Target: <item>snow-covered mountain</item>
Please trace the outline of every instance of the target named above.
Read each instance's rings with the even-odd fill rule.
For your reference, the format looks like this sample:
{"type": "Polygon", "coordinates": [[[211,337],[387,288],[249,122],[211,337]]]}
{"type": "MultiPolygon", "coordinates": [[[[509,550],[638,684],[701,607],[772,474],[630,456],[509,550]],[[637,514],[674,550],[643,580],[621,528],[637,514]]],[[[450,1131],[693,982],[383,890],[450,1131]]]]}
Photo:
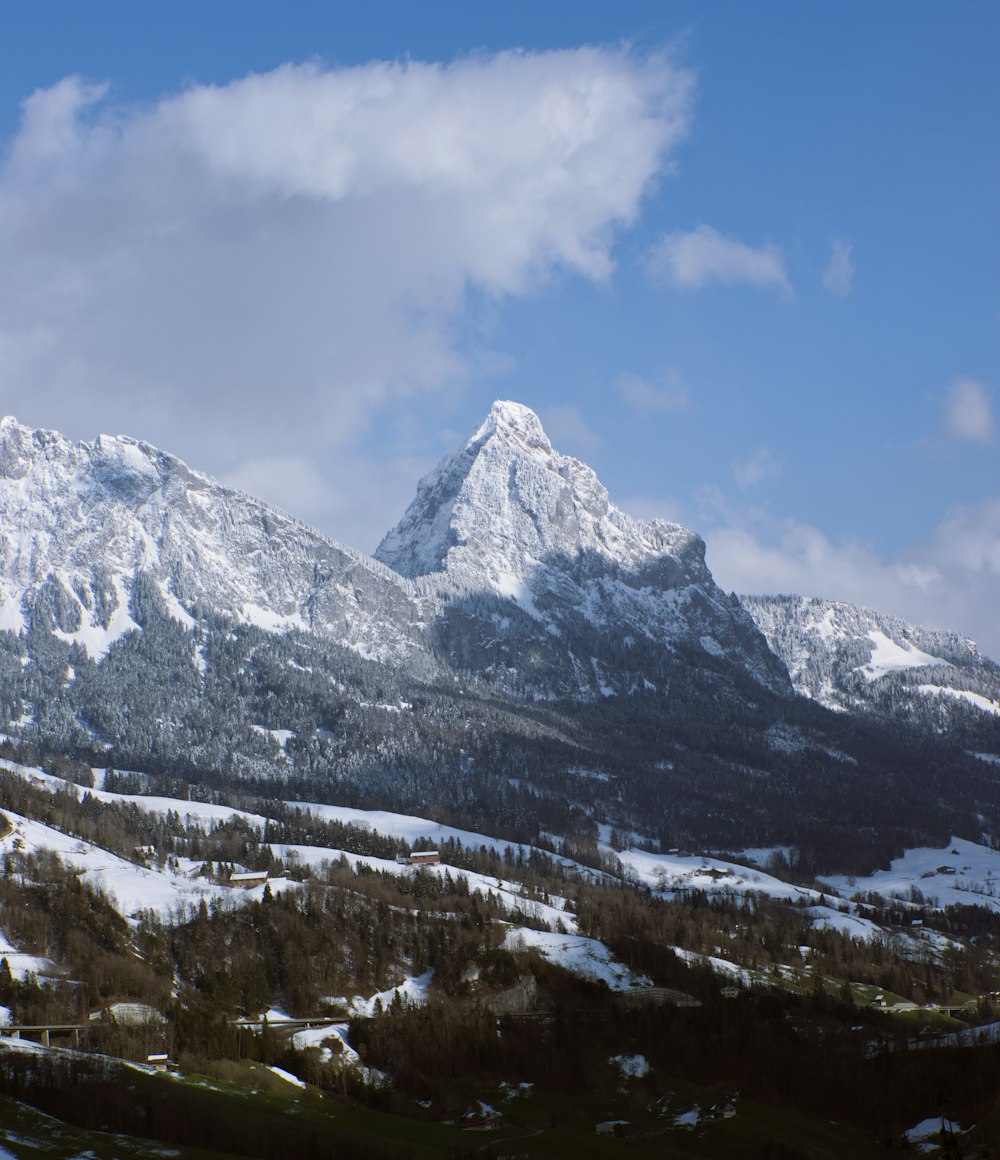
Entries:
{"type": "Polygon", "coordinates": [[[1000,718],[1000,666],[978,653],[975,643],[960,634],[934,631],[850,604],[792,596],[743,596],[742,603],[760,627],[774,652],[784,661],[797,691],[834,709],[849,710],[864,708],[946,725],[958,714],[974,720],[976,713],[1000,718]]]}
{"type": "Polygon", "coordinates": [[[535,412],[515,402],[497,402],[466,444],[422,480],[408,511],[377,548],[375,557],[416,583],[418,590],[440,602],[444,645],[463,666],[500,672],[521,669],[523,676],[564,694],[591,691],[609,693],[661,686],[676,664],[731,675],[735,670],[776,692],[790,692],[787,675],[740,604],[717,588],[705,563],[704,543],[694,532],[662,520],[639,522],[614,506],[592,468],[553,449],[535,412]]]}
{"type": "Polygon", "coordinates": [[[194,783],[413,812],[433,801],[456,820],[511,818],[522,828],[611,825],[675,847],[709,842],[730,849],[792,843],[813,849],[815,866],[864,864],[896,834],[978,833],[982,817],[1000,815],[993,762],[1000,740],[961,716],[1000,721],[962,698],[996,696],[984,682],[997,672],[957,638],[925,638],[885,620],[852,622],[795,597],[799,620],[767,600],[754,605],[765,631],[713,582],[699,536],[672,523],[636,521],[615,507],[590,467],[553,450],[535,414],[518,404],[497,403],[464,447],[425,478],[402,520],[371,559],[133,439],[104,437],[80,444],[6,420],[0,425],[0,730],[35,750],[31,761],[83,756],[91,762],[194,783]],[[936,738],[897,726],[902,698],[951,711],[936,738]],[[832,715],[794,694],[784,661],[768,647],[765,632],[814,700],[879,709],[865,719],[832,715]],[[948,692],[899,691],[894,683],[910,672],[948,692]],[[900,653],[920,669],[889,672],[900,653]]]}
{"type": "Polygon", "coordinates": [[[77,445],[54,432],[28,429],[9,417],[0,421],[0,627],[17,630],[33,617],[47,619],[56,635],[81,642],[92,656],[101,657],[117,638],[136,627],[128,609],[134,579],[140,574],[158,586],[168,611],[189,627],[204,608],[270,629],[303,628],[334,638],[363,654],[388,661],[411,655],[421,646],[420,609],[411,584],[368,556],[337,543],[263,502],[232,490],[148,444],[128,438],[103,436],[77,445]]]}

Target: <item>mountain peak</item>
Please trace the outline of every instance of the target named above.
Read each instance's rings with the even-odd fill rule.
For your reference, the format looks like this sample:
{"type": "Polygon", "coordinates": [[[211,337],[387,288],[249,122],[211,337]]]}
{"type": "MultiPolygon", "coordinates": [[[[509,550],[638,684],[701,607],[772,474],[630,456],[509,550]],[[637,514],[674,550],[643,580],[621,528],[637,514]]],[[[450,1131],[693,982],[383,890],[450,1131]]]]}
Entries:
{"type": "Polygon", "coordinates": [[[520,403],[498,400],[464,446],[420,481],[415,499],[376,550],[375,557],[445,604],[456,625],[465,618],[467,628],[455,630],[468,649],[470,667],[485,669],[510,665],[512,656],[533,656],[535,669],[546,669],[567,693],[575,680],[582,687],[615,688],[615,680],[594,674],[620,664],[623,646],[634,668],[656,670],[664,658],[692,650],[709,665],[736,663],[773,688],[786,691],[788,679],[748,617],[715,586],[705,562],[704,542],[693,532],[663,520],[639,521],[617,508],[592,468],[553,449],[535,412],[520,403]]]}
{"type": "Polygon", "coordinates": [[[492,405],[486,417],[468,441],[467,448],[478,447],[492,436],[497,436],[513,445],[533,453],[552,454],[553,449],[538,416],[531,408],[513,401],[497,400],[492,405]]]}

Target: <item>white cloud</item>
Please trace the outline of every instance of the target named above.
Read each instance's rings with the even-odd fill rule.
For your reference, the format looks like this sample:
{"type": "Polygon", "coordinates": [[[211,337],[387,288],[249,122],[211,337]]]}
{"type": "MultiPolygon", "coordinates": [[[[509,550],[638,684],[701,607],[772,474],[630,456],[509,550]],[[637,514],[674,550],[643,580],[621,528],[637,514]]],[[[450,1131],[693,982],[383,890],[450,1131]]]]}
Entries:
{"type": "Polygon", "coordinates": [[[656,412],[667,413],[676,413],[686,409],[690,402],[690,391],[676,371],[668,371],[662,378],[660,385],[656,385],[636,374],[625,374],[619,377],[617,384],[619,391],[640,416],[656,412]]]}
{"type": "Polygon", "coordinates": [[[976,380],[967,378],[955,378],[950,385],[945,402],[945,420],[947,432],[958,439],[990,445],[997,441],[991,396],[984,384],[976,380]]]}
{"type": "Polygon", "coordinates": [[[822,276],[822,283],[825,289],[837,296],[845,298],[851,293],[855,271],[852,258],[853,244],[842,240],[834,240],[831,249],[831,256],[822,276]]]}
{"type": "Polygon", "coordinates": [[[968,507],[955,507],[928,537],[894,556],[881,556],[855,542],[836,543],[818,529],[793,520],[772,520],[758,512],[734,514],[706,534],[708,561],[718,582],[728,590],[749,593],[790,593],[849,601],[933,628],[962,631],[973,638],[987,654],[1000,659],[1000,626],[996,615],[997,593],[1000,588],[1000,500],[999,496],[968,507]]]}
{"type": "Polygon", "coordinates": [[[614,234],[634,222],[641,202],[686,130],[692,77],[669,60],[592,47],[565,51],[480,55],[445,64],[378,63],[343,69],[288,65],[221,86],[195,85],[146,106],[115,106],[107,89],[71,77],[25,100],[22,123],[0,162],[0,393],[4,408],[27,422],[90,437],[99,429],[139,434],[222,476],[270,479],[274,494],[321,493],[324,480],[337,490],[331,447],[355,446],[376,413],[394,412],[463,382],[477,356],[460,326],[469,291],[494,299],[536,293],[555,270],[600,280],[611,271],[614,234]]]}
{"type": "Polygon", "coordinates": [[[654,246],[647,260],[647,266],[653,277],[679,289],[699,289],[711,284],[734,285],[744,284],[764,288],[775,288],[791,294],[792,290],[780,248],[768,243],[755,247],[719,232],[711,226],[700,225],[695,230],[674,232],[663,236],[654,246]]]}
{"type": "Polygon", "coordinates": [[[731,468],[733,477],[740,488],[750,487],[778,474],[780,469],[771,451],[767,448],[760,448],[745,460],[739,460],[733,463],[731,468]]]}

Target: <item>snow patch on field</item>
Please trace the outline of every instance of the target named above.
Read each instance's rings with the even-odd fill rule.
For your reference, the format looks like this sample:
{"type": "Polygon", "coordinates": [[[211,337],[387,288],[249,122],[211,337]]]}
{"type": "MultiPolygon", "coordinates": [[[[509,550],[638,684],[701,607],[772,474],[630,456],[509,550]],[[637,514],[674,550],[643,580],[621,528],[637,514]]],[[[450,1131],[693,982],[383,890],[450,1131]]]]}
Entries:
{"type": "Polygon", "coordinates": [[[266,1068],[279,1078],[293,1086],[301,1089],[305,1089],[307,1085],[295,1075],[277,1066],[271,1065],[266,1068]]]}
{"type": "Polygon", "coordinates": [[[506,933],[504,945],[507,950],[537,949],[545,958],[586,979],[605,982],[612,991],[653,985],[647,977],[636,973],[615,959],[607,946],[597,940],[578,935],[570,935],[539,931],[521,927],[512,927],[506,933]]]}
{"type": "Polygon", "coordinates": [[[829,906],[819,905],[808,907],[806,911],[815,926],[822,929],[831,929],[839,931],[849,937],[860,939],[867,942],[879,941],[885,938],[885,931],[872,921],[854,914],[841,912],[829,906]]]}
{"type": "Polygon", "coordinates": [[[948,663],[929,654],[910,644],[900,645],[880,630],[876,629],[868,633],[873,645],[872,655],[868,663],[857,670],[870,681],[890,673],[931,665],[942,665],[948,663]]]}
{"type": "Polygon", "coordinates": [[[925,695],[942,696],[964,701],[985,712],[1000,716],[1000,703],[975,692],[930,684],[916,686],[917,691],[925,695]]]}
{"type": "Polygon", "coordinates": [[[912,1144],[916,1145],[918,1151],[935,1151],[942,1137],[942,1133],[951,1134],[961,1133],[962,1129],[959,1124],[940,1116],[926,1118],[904,1132],[904,1137],[912,1144]]]}

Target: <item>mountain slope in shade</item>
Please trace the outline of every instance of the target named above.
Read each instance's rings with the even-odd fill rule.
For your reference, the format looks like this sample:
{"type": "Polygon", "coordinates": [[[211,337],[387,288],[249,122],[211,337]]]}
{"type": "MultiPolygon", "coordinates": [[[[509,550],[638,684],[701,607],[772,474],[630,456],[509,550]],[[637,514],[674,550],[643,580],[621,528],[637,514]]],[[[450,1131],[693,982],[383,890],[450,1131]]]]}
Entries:
{"type": "Polygon", "coordinates": [[[957,633],[933,631],[852,604],[795,596],[742,596],[743,605],[754,618],[773,649],[785,663],[797,691],[829,707],[842,710],[866,709],[887,715],[922,718],[942,729],[959,716],[975,721],[980,714],[1000,720],[1000,666],[980,654],[974,642],[957,633]]]}
{"type": "Polygon", "coordinates": [[[81,642],[92,656],[101,656],[119,635],[136,627],[128,611],[132,587],[138,575],[156,583],[168,610],[182,623],[192,624],[191,612],[204,608],[272,629],[299,627],[332,637],[361,653],[384,661],[414,656],[421,646],[420,609],[410,583],[360,552],[338,544],[263,502],[229,489],[144,442],[108,435],[79,445],[51,431],[33,431],[6,417],[0,424],[0,627],[17,630],[29,619],[42,617],[59,636],[81,642]]]}
{"type": "Polygon", "coordinates": [[[416,583],[417,589],[442,603],[439,643],[461,666],[496,673],[530,674],[536,687],[562,694],[629,692],[643,687],[661,687],[680,666],[732,678],[737,672],[778,693],[790,692],[787,674],[737,600],[718,589],[706,565],[704,543],[694,532],[662,520],[639,522],[615,507],[594,472],[582,462],[554,451],[535,412],[515,402],[497,402],[464,447],[425,477],[403,519],[380,543],[375,557],[416,583]]]}

